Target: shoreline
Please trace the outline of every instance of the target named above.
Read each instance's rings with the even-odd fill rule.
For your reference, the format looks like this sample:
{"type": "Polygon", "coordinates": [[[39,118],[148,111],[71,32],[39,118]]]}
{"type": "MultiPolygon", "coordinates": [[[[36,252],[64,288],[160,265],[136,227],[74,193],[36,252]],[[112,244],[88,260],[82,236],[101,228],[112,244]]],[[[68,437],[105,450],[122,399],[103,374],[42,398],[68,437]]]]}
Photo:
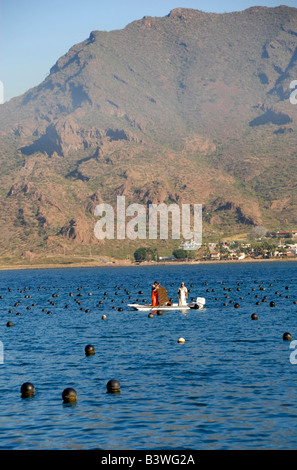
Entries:
{"type": "Polygon", "coordinates": [[[116,267],[124,267],[155,266],[173,266],[184,265],[182,266],[197,265],[212,264],[217,266],[221,264],[238,264],[266,262],[297,262],[297,257],[295,258],[270,258],[254,259],[250,258],[239,260],[212,260],[190,261],[169,261],[134,263],[128,263],[124,261],[118,260],[114,262],[98,263],[71,263],[67,264],[63,263],[50,263],[26,265],[0,265],[0,271],[39,269],[82,268],[93,268],[116,267]]]}

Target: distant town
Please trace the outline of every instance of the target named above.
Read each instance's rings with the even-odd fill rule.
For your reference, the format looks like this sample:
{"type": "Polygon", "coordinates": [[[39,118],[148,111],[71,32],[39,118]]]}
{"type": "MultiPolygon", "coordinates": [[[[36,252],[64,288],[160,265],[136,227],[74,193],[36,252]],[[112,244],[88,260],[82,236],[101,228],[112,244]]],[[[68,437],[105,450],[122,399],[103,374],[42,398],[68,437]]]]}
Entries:
{"type": "Polygon", "coordinates": [[[192,241],[183,241],[180,245],[179,249],[174,250],[171,256],[160,256],[153,252],[153,250],[141,248],[134,253],[135,261],[147,261],[151,260],[160,261],[183,261],[185,260],[194,261],[212,260],[216,261],[223,260],[234,260],[280,258],[286,259],[291,258],[297,258],[297,230],[295,231],[282,231],[267,233],[259,237],[255,237],[248,242],[235,240],[206,243],[200,245],[192,241]],[[138,258],[137,252],[143,250],[142,259],[138,258]]]}

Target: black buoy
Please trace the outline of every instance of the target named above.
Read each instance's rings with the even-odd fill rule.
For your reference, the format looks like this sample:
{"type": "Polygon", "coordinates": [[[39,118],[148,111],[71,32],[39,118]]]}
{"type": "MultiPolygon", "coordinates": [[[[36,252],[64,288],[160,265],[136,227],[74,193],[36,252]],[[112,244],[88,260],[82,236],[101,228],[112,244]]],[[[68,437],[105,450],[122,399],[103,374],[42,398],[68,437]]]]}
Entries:
{"type": "Polygon", "coordinates": [[[251,319],[254,320],[258,320],[258,315],[254,313],[251,315],[251,319]]]}
{"type": "Polygon", "coordinates": [[[239,304],[237,303],[235,303],[234,306],[234,308],[239,308],[239,304]]]}
{"type": "Polygon", "coordinates": [[[275,307],[275,302],[271,301],[270,303],[270,307],[275,307]]]}
{"type": "Polygon", "coordinates": [[[92,355],[95,354],[95,349],[93,345],[90,344],[85,347],[85,352],[86,356],[92,355]]]}
{"type": "Polygon", "coordinates": [[[286,332],[283,334],[283,340],[291,341],[292,339],[292,337],[290,333],[286,332]]]}
{"type": "Polygon", "coordinates": [[[33,384],[29,382],[26,382],[22,384],[21,389],[21,394],[23,398],[33,396],[35,392],[35,388],[33,384]]]}
{"type": "Polygon", "coordinates": [[[8,321],[6,325],[8,327],[12,327],[13,326],[13,322],[12,321],[8,321]]]}
{"type": "Polygon", "coordinates": [[[77,392],[72,388],[67,388],[62,392],[62,396],[64,403],[66,403],[75,402],[77,399],[77,392]]]}
{"type": "Polygon", "coordinates": [[[120,385],[119,381],[115,379],[112,379],[108,381],[107,386],[107,392],[112,393],[120,392],[120,385]]]}

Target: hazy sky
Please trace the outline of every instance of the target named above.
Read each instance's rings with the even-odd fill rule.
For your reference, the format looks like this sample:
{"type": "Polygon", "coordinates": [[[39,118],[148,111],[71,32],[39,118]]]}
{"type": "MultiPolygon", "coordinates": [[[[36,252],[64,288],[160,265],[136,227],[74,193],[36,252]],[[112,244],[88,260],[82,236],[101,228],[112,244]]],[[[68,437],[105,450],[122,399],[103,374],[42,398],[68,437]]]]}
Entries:
{"type": "Polygon", "coordinates": [[[297,0],[264,1],[250,0],[228,0],[224,1],[214,0],[50,0],[0,0],[0,80],[3,84],[5,102],[15,96],[22,94],[30,88],[42,82],[58,58],[66,53],[71,46],[86,39],[92,30],[103,30],[108,31],[125,27],[128,23],[146,16],[165,16],[174,8],[181,7],[219,13],[242,10],[257,5],[272,7],[282,4],[297,8],[297,0]]]}

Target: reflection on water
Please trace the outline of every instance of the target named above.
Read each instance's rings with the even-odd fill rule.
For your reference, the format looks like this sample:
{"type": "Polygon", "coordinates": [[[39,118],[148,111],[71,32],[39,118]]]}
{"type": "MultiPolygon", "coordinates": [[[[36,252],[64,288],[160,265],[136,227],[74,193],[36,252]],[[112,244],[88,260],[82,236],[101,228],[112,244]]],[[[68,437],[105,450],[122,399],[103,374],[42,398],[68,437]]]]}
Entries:
{"type": "Polygon", "coordinates": [[[0,330],[5,356],[4,364],[0,364],[1,397],[0,414],[1,449],[264,449],[271,448],[294,449],[297,443],[295,428],[297,413],[295,406],[297,366],[290,363],[290,342],[282,340],[282,334],[288,330],[296,340],[297,287],[296,262],[248,264],[121,268],[64,269],[0,272],[1,284],[0,295],[1,321],[0,330]],[[127,303],[150,297],[150,284],[156,278],[167,288],[169,297],[175,297],[181,278],[190,290],[189,298],[206,297],[206,309],[162,312],[150,318],[147,312],[129,311],[127,303]],[[77,390],[77,402],[71,406],[63,404],[62,393],[67,386],[77,390]],[[27,380],[35,384],[35,397],[28,399],[21,399],[20,386],[27,380]],[[113,377],[121,382],[121,391],[117,394],[106,394],[106,383],[113,377]],[[84,349],[87,344],[95,345],[95,355],[86,357],[84,349]],[[251,313],[258,313],[258,321],[251,320],[251,313]],[[8,320],[13,321],[13,327],[5,327],[8,320]],[[177,343],[180,337],[185,338],[185,344],[177,343]],[[276,307],[269,307],[272,299],[276,307]]]}

